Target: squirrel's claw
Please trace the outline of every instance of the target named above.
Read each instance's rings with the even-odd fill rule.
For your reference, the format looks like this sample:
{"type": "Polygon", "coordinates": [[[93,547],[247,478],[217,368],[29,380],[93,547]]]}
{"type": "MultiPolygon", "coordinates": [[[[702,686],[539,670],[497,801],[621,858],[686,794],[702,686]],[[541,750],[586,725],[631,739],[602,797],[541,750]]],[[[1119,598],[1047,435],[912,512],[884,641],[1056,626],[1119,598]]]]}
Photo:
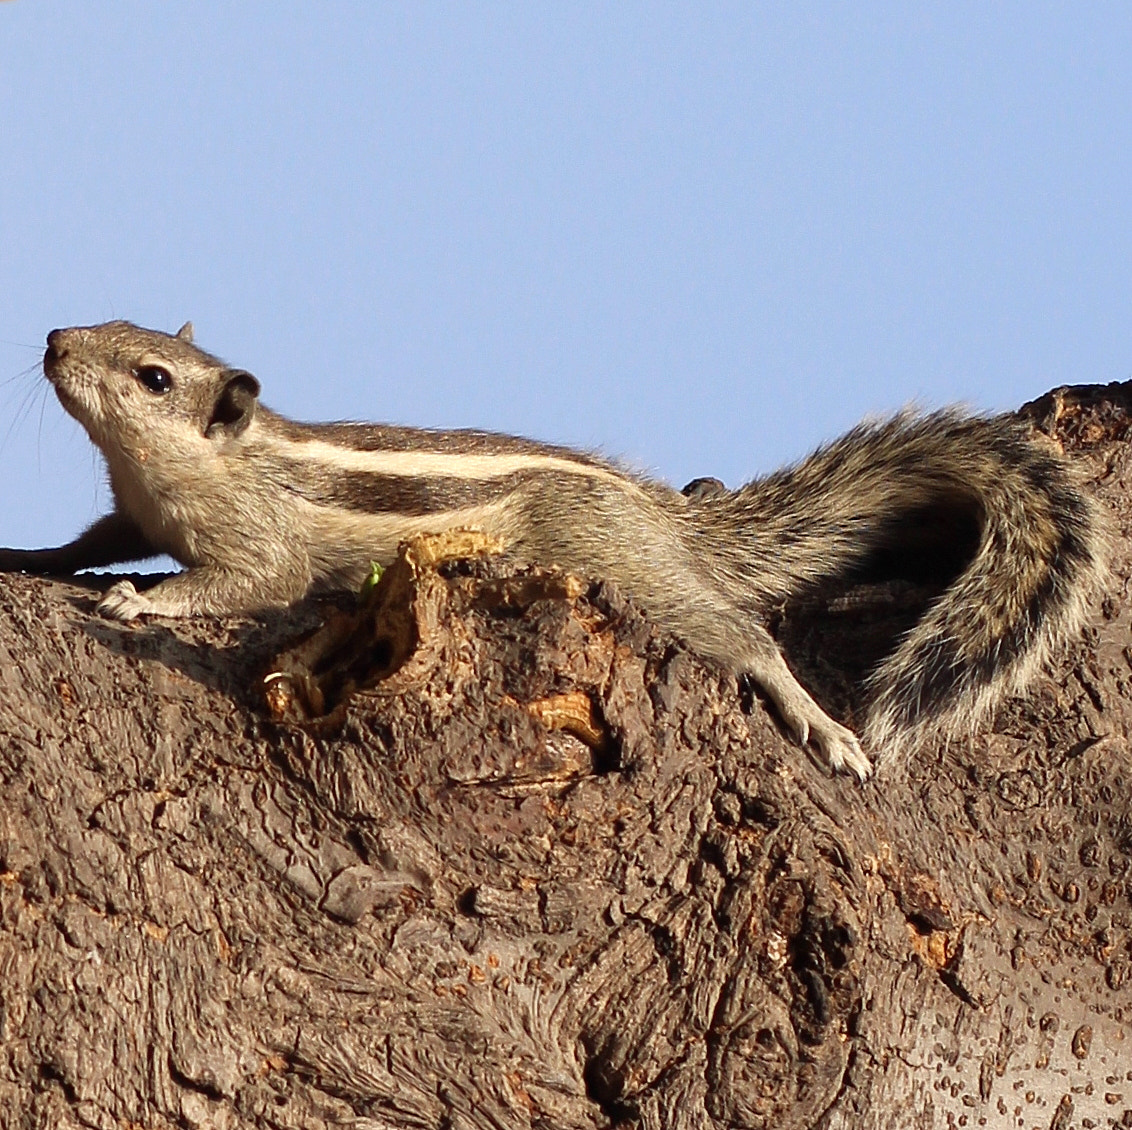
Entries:
{"type": "Polygon", "coordinates": [[[143,594],[139,594],[129,580],[118,583],[108,590],[97,606],[97,612],[108,618],[123,621],[131,621],[141,614],[152,610],[152,602],[143,594]]]}
{"type": "Polygon", "coordinates": [[[824,760],[833,771],[852,770],[862,783],[872,772],[871,764],[861,747],[859,740],[853,732],[828,718],[824,726],[811,728],[811,739],[820,751],[824,760]]]}
{"type": "Polygon", "coordinates": [[[817,748],[824,763],[833,771],[851,770],[862,782],[872,773],[872,765],[862,749],[858,738],[852,731],[833,720],[799,687],[796,694],[782,696],[777,704],[786,726],[800,746],[812,745],[817,748]]]}

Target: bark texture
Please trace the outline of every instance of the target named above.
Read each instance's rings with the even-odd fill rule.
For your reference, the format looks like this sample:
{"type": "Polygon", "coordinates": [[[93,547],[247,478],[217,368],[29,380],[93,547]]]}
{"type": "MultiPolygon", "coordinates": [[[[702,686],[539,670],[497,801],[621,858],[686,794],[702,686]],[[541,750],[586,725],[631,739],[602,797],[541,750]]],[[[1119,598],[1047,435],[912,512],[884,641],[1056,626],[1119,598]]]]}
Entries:
{"type": "MultiPolygon", "coordinates": [[[[1132,606],[1132,457],[1127,443],[1132,389],[1116,386],[1056,392],[1023,410],[1087,467],[1115,520],[1112,577],[1085,639],[970,742],[922,750],[864,786],[828,776],[782,737],[762,701],[663,637],[610,587],[424,540],[407,551],[360,614],[324,603],[254,620],[112,624],[96,618],[89,587],[8,575],[0,582],[0,1127],[121,1128],[677,1128],[1132,1127],[1132,606]]],[[[897,632],[908,610],[885,593],[783,611],[778,632],[820,699],[851,720],[861,659],[897,632]]]]}

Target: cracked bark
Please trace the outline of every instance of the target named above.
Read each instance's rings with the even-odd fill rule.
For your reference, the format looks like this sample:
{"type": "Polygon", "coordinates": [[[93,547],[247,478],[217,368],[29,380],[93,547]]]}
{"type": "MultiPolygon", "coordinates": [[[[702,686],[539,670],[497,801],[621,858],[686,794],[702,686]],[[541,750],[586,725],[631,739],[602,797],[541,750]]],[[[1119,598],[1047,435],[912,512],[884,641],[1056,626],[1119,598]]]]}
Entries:
{"type": "MultiPolygon", "coordinates": [[[[1132,1126],[1132,758],[1129,753],[1132,547],[1119,536],[1110,580],[1086,637],[970,742],[925,749],[864,787],[827,776],[781,737],[761,701],[662,637],[614,591],[495,557],[455,563],[404,559],[365,617],[316,605],[256,620],[108,624],[95,618],[90,588],[14,576],[0,579],[0,1126],[7,1127],[801,1127],[1132,1126]],[[296,642],[329,614],[333,627],[296,642]]],[[[1026,411],[1088,467],[1122,534],[1132,517],[1129,385],[1052,394],[1026,411]]],[[[878,600],[785,611],[778,631],[821,697],[851,718],[858,658],[906,614],[878,600]]]]}

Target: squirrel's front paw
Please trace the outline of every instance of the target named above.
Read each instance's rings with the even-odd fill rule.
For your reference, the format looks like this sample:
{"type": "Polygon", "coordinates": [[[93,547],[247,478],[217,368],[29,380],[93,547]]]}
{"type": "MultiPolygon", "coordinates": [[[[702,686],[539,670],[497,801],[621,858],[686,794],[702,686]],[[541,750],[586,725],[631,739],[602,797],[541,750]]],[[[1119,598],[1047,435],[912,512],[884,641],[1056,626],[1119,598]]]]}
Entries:
{"type": "Polygon", "coordinates": [[[99,603],[96,610],[105,617],[122,621],[131,621],[141,614],[153,611],[153,603],[146,595],[138,593],[132,583],[127,580],[118,583],[108,590],[99,603]]]}

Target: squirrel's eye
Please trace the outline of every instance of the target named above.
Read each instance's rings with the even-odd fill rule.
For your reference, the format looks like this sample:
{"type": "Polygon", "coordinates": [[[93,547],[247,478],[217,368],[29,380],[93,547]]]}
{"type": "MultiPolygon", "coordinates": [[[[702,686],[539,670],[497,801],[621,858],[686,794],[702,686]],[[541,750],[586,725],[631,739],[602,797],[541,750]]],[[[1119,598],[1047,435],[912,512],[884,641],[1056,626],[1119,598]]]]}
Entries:
{"type": "Polygon", "coordinates": [[[148,390],[156,394],[163,394],[171,389],[173,381],[170,373],[162,367],[152,366],[142,366],[135,370],[135,376],[148,390]]]}

